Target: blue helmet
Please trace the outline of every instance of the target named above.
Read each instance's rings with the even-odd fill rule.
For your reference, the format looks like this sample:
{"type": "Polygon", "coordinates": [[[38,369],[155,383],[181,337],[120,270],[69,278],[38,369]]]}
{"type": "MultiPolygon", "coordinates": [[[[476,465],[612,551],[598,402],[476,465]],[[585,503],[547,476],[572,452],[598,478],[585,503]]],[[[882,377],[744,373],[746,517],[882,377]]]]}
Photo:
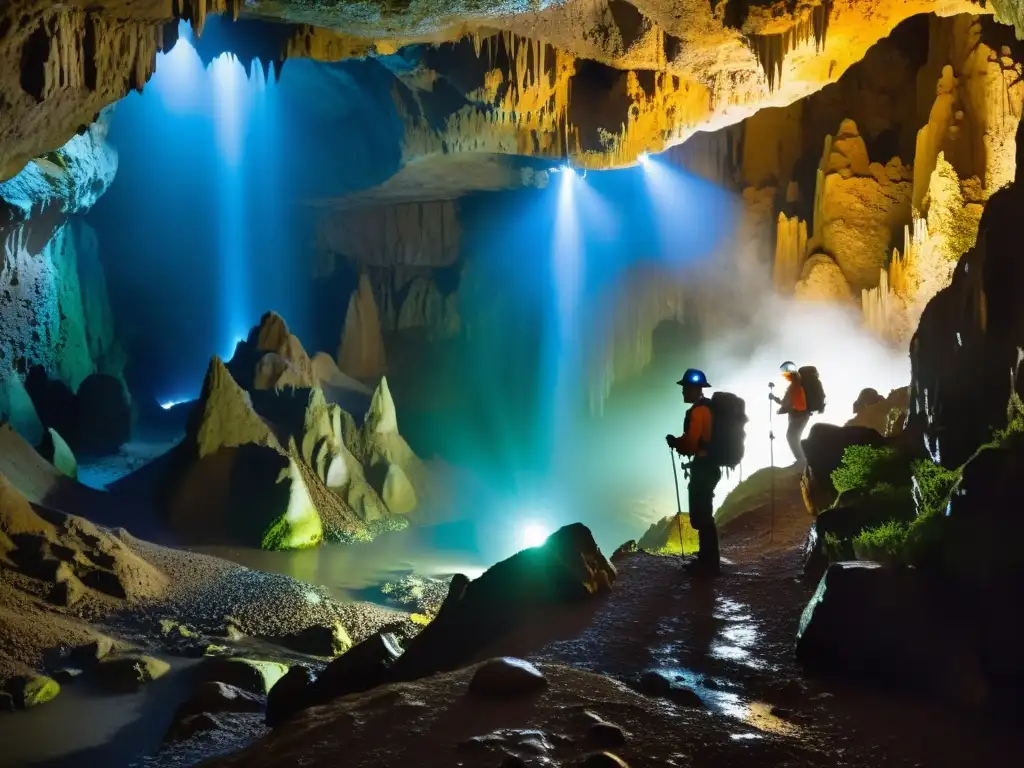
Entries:
{"type": "Polygon", "coordinates": [[[686,370],[682,378],[676,383],[681,386],[686,386],[688,385],[702,387],[711,387],[703,371],[691,368],[686,370]]]}

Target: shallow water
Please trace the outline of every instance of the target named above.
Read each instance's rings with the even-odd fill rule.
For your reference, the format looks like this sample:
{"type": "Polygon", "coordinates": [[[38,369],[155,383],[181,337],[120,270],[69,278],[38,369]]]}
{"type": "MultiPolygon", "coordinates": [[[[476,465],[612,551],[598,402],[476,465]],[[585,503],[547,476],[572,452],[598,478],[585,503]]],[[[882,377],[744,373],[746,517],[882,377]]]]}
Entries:
{"type": "Polygon", "coordinates": [[[213,555],[252,568],[285,575],[326,588],[332,596],[341,601],[374,600],[378,588],[383,584],[409,574],[445,579],[458,572],[474,579],[495,561],[479,543],[480,531],[469,522],[444,525],[416,528],[385,534],[368,543],[341,545],[327,545],[307,550],[287,551],[270,551],[253,548],[229,546],[210,546],[190,547],[192,551],[213,555]]]}
{"type": "Polygon", "coordinates": [[[26,711],[0,715],[0,767],[44,766],[50,768],[93,766],[107,768],[126,766],[139,754],[153,751],[161,742],[177,706],[187,695],[191,686],[189,671],[199,660],[174,657],[161,657],[173,667],[165,676],[141,688],[136,694],[108,695],[99,691],[85,679],[62,685],[61,693],[52,702],[26,711]]]}

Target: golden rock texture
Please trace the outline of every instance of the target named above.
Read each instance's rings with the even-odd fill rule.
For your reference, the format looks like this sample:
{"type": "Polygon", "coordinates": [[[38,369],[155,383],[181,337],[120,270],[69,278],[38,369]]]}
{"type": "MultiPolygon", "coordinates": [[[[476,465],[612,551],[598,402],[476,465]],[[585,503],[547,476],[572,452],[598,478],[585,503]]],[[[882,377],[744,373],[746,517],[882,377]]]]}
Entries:
{"type": "Polygon", "coordinates": [[[449,71],[442,63],[420,81],[467,72],[469,105],[449,116],[440,131],[425,125],[418,109],[409,110],[407,157],[429,154],[446,142],[451,152],[484,151],[560,157],[567,152],[588,168],[632,163],[641,151],[658,151],[682,141],[698,129],[712,130],[738,121],[767,106],[785,106],[837,79],[875,43],[910,15],[933,12],[945,15],[982,10],[971,0],[810,0],[753,4],[739,16],[725,4],[712,5],[703,0],[573,0],[536,11],[455,2],[395,9],[391,4],[320,3],[309,0],[264,0],[244,4],[239,0],[75,0],[57,5],[41,0],[13,0],[0,14],[0,103],[0,179],[15,174],[27,160],[59,146],[106,105],[143,86],[153,70],[156,51],[168,49],[176,34],[175,21],[187,18],[199,33],[211,12],[291,23],[282,50],[266,52],[277,61],[300,55],[333,61],[346,56],[393,52],[414,41],[441,44],[431,50],[455,63],[449,71]],[[477,60],[467,71],[468,56],[477,60]]]}

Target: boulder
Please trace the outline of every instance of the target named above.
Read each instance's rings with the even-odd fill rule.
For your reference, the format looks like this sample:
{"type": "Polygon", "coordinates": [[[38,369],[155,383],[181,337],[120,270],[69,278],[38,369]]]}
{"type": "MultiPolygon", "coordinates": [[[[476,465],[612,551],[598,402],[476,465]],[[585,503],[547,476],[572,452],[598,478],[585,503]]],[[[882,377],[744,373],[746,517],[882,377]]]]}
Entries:
{"type": "Polygon", "coordinates": [[[903,387],[891,391],[887,397],[882,397],[876,390],[869,388],[862,391],[853,406],[854,418],[846,422],[845,426],[870,427],[886,437],[898,435],[902,432],[909,405],[909,387],[903,387]]]}
{"type": "Polygon", "coordinates": [[[38,450],[40,454],[64,475],[73,479],[77,479],[77,462],[73,453],[68,445],[56,430],[51,427],[45,430],[38,450]]]}
{"type": "Polygon", "coordinates": [[[628,558],[630,556],[637,553],[639,550],[636,540],[628,540],[618,547],[612,555],[610,559],[613,563],[617,563],[628,558]]]}
{"type": "Polygon", "coordinates": [[[89,376],[81,383],[75,397],[78,420],[77,429],[69,437],[76,453],[88,455],[106,455],[114,453],[131,438],[132,420],[131,408],[127,392],[121,380],[107,374],[97,373],[89,376]]]}
{"type": "Polygon", "coordinates": [[[610,589],[616,577],[615,569],[597,546],[590,531],[581,522],[563,527],[552,534],[542,546],[526,549],[493,566],[477,579],[453,578],[448,595],[437,616],[422,632],[409,642],[404,653],[395,663],[393,673],[399,679],[414,679],[464,664],[489,644],[527,620],[542,607],[578,602],[610,589]]]}
{"type": "Polygon", "coordinates": [[[546,688],[548,683],[545,677],[534,665],[520,659],[507,657],[488,660],[479,666],[470,682],[468,690],[470,694],[484,698],[498,699],[513,698],[538,693],[546,688]]]}
{"type": "MultiPolygon", "coordinates": [[[[28,709],[48,702],[55,698],[60,692],[60,686],[56,681],[49,677],[41,675],[19,675],[6,679],[0,686],[0,697],[8,697],[8,707],[19,710],[28,709]]],[[[0,700],[0,711],[4,703],[0,700]]]]}
{"type": "Polygon", "coordinates": [[[226,712],[242,713],[263,711],[265,702],[263,698],[252,693],[229,685],[217,682],[205,682],[199,684],[189,699],[182,703],[175,712],[171,724],[165,737],[165,741],[175,741],[187,739],[199,730],[205,730],[209,724],[193,719],[202,714],[213,715],[226,712]]]}
{"type": "Polygon", "coordinates": [[[393,668],[396,660],[400,658],[402,651],[393,635],[385,633],[377,633],[354,647],[348,652],[340,656],[330,663],[317,678],[314,688],[311,692],[311,703],[324,703],[340,696],[367,691],[394,679],[393,668]]]}
{"type": "MultiPolygon", "coordinates": [[[[852,559],[854,553],[850,551],[831,552],[826,539],[832,537],[841,542],[848,542],[865,530],[879,526],[894,518],[892,505],[875,504],[869,496],[823,510],[815,519],[811,526],[804,544],[804,559],[803,570],[805,578],[814,583],[818,583],[833,560],[852,559]]],[[[906,511],[912,515],[912,507],[906,511]]]]}
{"type": "Polygon", "coordinates": [[[287,648],[309,655],[325,657],[334,657],[346,653],[352,646],[352,642],[346,630],[341,623],[336,621],[332,626],[313,625],[298,631],[268,639],[287,648]]]}
{"type": "Polygon", "coordinates": [[[96,666],[97,678],[102,688],[110,693],[133,693],[144,685],[165,675],[170,669],[170,665],[163,661],[149,656],[139,656],[105,658],[96,666]]]}
{"type": "Polygon", "coordinates": [[[197,674],[199,681],[220,682],[260,696],[266,695],[288,671],[288,666],[279,662],[233,657],[210,656],[199,665],[197,674]]]}
{"type": "Polygon", "coordinates": [[[285,722],[298,712],[309,706],[313,698],[313,688],[315,677],[311,669],[303,665],[294,665],[288,671],[270,690],[267,698],[266,715],[266,724],[273,729],[285,722]]]}
{"type": "Polygon", "coordinates": [[[840,562],[830,566],[802,614],[796,641],[796,657],[808,672],[819,677],[840,677],[855,681],[871,680],[889,687],[918,689],[948,695],[959,701],[979,705],[988,696],[987,685],[980,671],[978,651],[951,615],[949,601],[927,575],[916,569],[884,566],[868,562],[840,562]]]}

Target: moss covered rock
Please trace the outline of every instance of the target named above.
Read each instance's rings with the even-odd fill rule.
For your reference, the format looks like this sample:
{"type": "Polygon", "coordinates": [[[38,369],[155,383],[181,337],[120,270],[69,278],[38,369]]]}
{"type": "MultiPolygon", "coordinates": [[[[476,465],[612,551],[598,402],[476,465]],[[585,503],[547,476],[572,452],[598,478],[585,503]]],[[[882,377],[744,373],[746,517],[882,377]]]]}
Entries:
{"type": "Polygon", "coordinates": [[[646,551],[667,554],[690,554],[696,552],[698,548],[698,536],[696,531],[690,523],[689,514],[667,516],[652,524],[636,544],[637,548],[646,551]]]}
{"type": "Polygon", "coordinates": [[[225,683],[258,695],[265,695],[288,671],[288,665],[277,662],[236,657],[210,656],[199,665],[198,676],[201,681],[225,683]]]}
{"type": "Polygon", "coordinates": [[[170,666],[167,662],[148,656],[127,656],[111,659],[104,659],[97,665],[97,677],[101,686],[110,693],[130,693],[136,691],[142,686],[162,677],[170,671],[170,666]]]}
{"type": "Polygon", "coordinates": [[[10,705],[19,710],[26,709],[52,701],[60,692],[60,686],[56,681],[49,677],[41,675],[20,675],[7,679],[0,687],[0,694],[5,694],[9,699],[10,705]]]}

